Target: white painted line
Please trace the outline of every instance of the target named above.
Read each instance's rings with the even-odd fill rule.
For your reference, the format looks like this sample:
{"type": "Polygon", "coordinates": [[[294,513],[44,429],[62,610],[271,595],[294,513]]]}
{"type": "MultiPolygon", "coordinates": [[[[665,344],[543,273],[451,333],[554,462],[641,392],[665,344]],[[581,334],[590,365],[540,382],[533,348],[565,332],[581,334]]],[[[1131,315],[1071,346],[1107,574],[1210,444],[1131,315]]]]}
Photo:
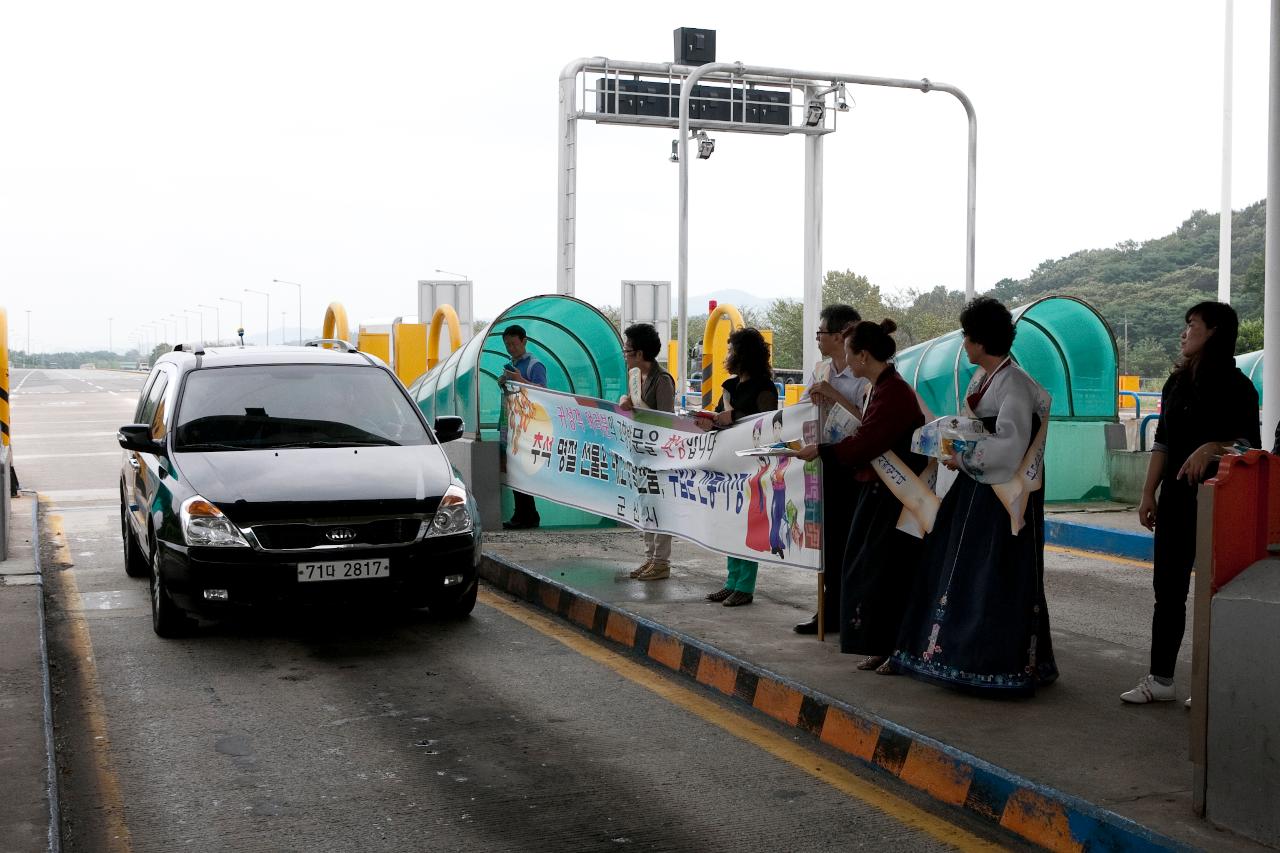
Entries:
{"type": "Polygon", "coordinates": [[[24,441],[72,438],[108,437],[114,437],[117,433],[113,431],[96,431],[92,432],[45,433],[34,434],[15,433],[14,438],[24,441]]]}
{"type": "Polygon", "coordinates": [[[37,371],[30,370],[14,390],[14,394],[20,391],[22,387],[26,382],[37,371]]]}
{"type": "Polygon", "coordinates": [[[114,451],[71,453],[27,454],[15,453],[14,457],[15,461],[26,461],[38,459],[53,458],[73,458],[118,456],[121,450],[114,451]]]}

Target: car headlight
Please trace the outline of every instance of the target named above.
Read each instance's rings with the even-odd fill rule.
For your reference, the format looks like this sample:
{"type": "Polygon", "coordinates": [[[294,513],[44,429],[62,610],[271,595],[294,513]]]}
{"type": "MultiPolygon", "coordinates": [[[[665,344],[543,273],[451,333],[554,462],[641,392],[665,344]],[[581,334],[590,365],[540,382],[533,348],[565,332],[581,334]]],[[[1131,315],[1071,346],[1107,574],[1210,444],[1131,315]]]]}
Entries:
{"type": "Polygon", "coordinates": [[[250,547],[241,530],[213,504],[197,494],[183,501],[180,512],[181,526],[185,541],[188,546],[240,547],[250,547]]]}
{"type": "Polygon", "coordinates": [[[466,491],[460,486],[454,484],[447,489],[433,517],[424,523],[424,537],[430,537],[468,533],[473,530],[472,516],[468,506],[466,491]]]}

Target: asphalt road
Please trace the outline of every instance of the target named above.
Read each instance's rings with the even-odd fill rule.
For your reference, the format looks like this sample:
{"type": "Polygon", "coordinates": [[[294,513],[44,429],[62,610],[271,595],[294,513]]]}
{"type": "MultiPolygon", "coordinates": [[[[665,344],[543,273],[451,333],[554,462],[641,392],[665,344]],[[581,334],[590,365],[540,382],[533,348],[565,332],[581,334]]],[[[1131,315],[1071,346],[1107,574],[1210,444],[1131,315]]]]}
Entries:
{"type": "Polygon", "coordinates": [[[12,374],[15,459],[24,487],[41,491],[46,565],[60,567],[48,585],[65,851],[617,850],[754,851],[975,849],[1010,843],[973,824],[959,825],[908,790],[862,771],[811,741],[595,644],[574,630],[486,590],[471,619],[443,624],[414,611],[279,613],[207,628],[191,639],[162,641],[150,629],[146,582],[125,577],[120,550],[117,495],[121,459],[114,428],[130,421],[143,376],[103,371],[16,371],[12,374]]]}

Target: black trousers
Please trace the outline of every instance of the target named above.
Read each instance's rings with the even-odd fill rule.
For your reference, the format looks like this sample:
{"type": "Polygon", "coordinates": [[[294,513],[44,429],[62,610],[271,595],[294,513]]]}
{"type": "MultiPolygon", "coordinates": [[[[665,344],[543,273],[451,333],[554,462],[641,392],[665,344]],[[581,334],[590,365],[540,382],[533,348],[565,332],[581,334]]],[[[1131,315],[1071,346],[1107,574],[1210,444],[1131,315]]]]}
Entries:
{"type": "Polygon", "coordinates": [[[841,581],[846,561],[846,548],[858,491],[847,468],[833,464],[822,466],[823,488],[823,538],[824,594],[824,623],[828,630],[838,630],[840,622],[841,581]]]}
{"type": "Polygon", "coordinates": [[[1196,548],[1197,489],[1180,481],[1166,481],[1162,484],[1157,508],[1154,544],[1153,583],[1155,602],[1152,623],[1150,670],[1152,675],[1173,679],[1178,653],[1185,633],[1186,605],[1196,548]]]}
{"type": "Polygon", "coordinates": [[[514,510],[512,520],[519,523],[528,523],[540,521],[540,517],[536,507],[534,496],[513,489],[514,510]]]}

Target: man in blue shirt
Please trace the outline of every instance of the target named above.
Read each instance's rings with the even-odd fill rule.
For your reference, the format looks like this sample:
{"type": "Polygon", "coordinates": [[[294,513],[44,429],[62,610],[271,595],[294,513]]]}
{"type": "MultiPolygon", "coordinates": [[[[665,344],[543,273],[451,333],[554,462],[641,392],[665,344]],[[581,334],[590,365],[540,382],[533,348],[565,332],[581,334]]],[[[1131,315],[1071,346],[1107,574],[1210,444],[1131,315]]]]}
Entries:
{"type": "MultiPolygon", "coordinates": [[[[503,373],[503,380],[521,382],[546,388],[547,375],[545,366],[527,350],[527,334],[522,326],[513,324],[504,329],[502,336],[503,344],[511,358],[503,373]]],[[[504,529],[522,529],[535,528],[540,525],[540,518],[533,496],[513,490],[514,510],[511,520],[503,523],[504,529]]]]}

